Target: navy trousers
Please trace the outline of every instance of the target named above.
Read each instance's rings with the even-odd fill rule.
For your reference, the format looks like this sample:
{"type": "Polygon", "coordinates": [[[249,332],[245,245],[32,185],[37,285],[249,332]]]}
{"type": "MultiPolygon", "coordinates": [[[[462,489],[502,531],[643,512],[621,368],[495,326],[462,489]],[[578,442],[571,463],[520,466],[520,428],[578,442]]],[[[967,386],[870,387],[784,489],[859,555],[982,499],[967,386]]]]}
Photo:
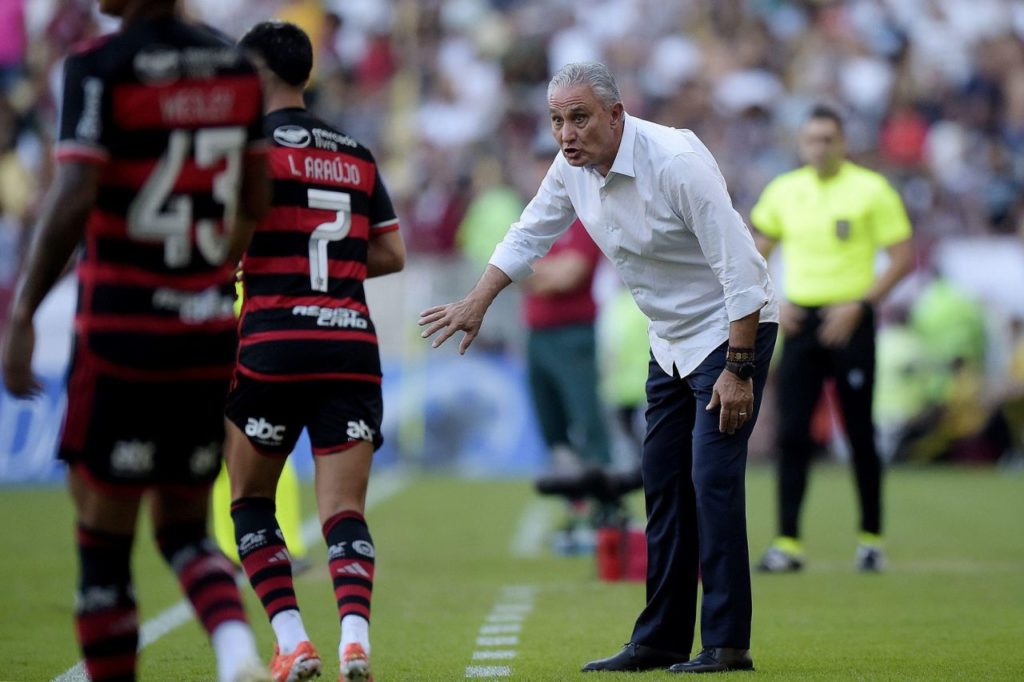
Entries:
{"type": "Polygon", "coordinates": [[[668,376],[652,358],[647,383],[647,429],[642,458],[642,470],[647,512],[648,565],[646,586],[647,604],[636,622],[631,641],[666,651],[689,655],[693,642],[696,616],[698,576],[702,585],[701,646],[749,649],[752,607],[745,507],[745,470],[748,440],[757,416],[779,325],[762,322],[757,331],[753,418],[732,435],[718,432],[719,411],[706,412],[714,384],[724,369],[727,344],[720,345],[688,377],[668,376]]]}

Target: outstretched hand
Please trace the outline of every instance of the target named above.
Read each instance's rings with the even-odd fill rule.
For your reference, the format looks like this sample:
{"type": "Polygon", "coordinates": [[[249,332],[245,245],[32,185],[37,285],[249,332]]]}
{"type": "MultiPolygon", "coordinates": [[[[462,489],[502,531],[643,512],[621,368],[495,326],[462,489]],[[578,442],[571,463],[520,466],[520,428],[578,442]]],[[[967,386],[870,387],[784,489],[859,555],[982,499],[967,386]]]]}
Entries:
{"type": "Polygon", "coordinates": [[[478,334],[487,306],[479,303],[468,297],[459,301],[429,308],[421,312],[418,322],[419,326],[427,326],[421,334],[421,338],[429,338],[439,331],[440,333],[432,342],[432,347],[437,348],[458,331],[466,332],[459,345],[459,353],[464,354],[478,334]]]}

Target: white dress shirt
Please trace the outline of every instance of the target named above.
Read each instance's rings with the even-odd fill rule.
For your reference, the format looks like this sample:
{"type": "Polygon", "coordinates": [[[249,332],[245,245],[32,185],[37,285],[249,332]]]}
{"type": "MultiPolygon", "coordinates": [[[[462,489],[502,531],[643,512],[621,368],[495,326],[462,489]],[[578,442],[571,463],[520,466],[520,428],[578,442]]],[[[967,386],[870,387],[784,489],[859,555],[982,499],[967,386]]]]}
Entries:
{"type": "Polygon", "coordinates": [[[624,129],[615,161],[604,178],[593,168],[572,166],[559,153],[533,199],[494,251],[490,262],[516,282],[532,274],[532,266],[578,216],[599,248],[614,263],[641,310],[650,320],[649,332],[653,356],[665,372],[671,374],[674,364],[683,378],[693,371],[713,350],[729,339],[729,323],[760,310],[760,322],[778,322],[778,305],[765,261],[758,252],[751,234],[732,205],[723,177],[712,155],[691,131],[669,128],[624,114],[624,129]]]}

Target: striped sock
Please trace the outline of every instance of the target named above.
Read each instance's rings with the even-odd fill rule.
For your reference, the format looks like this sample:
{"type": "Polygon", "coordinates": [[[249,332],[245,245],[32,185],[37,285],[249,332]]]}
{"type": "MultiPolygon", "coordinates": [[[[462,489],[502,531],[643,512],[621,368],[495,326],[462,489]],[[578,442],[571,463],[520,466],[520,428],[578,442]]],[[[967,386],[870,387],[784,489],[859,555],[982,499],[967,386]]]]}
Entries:
{"type": "Polygon", "coordinates": [[[220,624],[233,621],[246,622],[240,595],[233,576],[234,566],[207,536],[204,523],[170,525],[157,531],[157,542],[165,559],[177,576],[183,591],[192,604],[195,613],[205,630],[211,635],[220,624]]]}
{"type": "Polygon", "coordinates": [[[323,524],[323,534],[328,546],[329,569],[333,582],[340,620],[344,621],[347,616],[357,616],[369,622],[373,579],[375,550],[365,519],[359,512],[347,511],[334,515],[323,524]]]}
{"type": "MultiPolygon", "coordinates": [[[[294,588],[290,555],[275,516],[275,502],[262,496],[237,499],[232,505],[231,512],[235,527],[235,534],[240,560],[254,590],[261,600],[268,618],[272,623],[278,614],[291,610],[299,611],[294,588]]],[[[283,651],[290,650],[286,642],[279,641],[283,651]]]]}
{"type": "Polygon", "coordinates": [[[136,655],[138,643],[138,621],[130,574],[130,559],[133,536],[113,534],[91,529],[79,524],[77,531],[80,576],[75,613],[76,632],[90,678],[95,682],[131,682],[135,680],[136,655]]]}

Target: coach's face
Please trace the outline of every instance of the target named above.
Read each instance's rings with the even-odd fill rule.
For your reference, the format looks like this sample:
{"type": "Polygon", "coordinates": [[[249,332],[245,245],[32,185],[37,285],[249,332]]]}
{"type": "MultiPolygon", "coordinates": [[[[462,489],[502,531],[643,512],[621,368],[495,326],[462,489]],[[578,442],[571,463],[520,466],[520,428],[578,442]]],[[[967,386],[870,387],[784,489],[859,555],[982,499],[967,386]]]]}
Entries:
{"type": "Polygon", "coordinates": [[[587,166],[593,167],[602,175],[606,175],[615,159],[621,137],[624,118],[622,105],[620,101],[609,107],[603,106],[594,93],[591,87],[586,85],[574,85],[553,90],[549,99],[549,109],[552,131],[563,155],[570,165],[578,167],[587,166]]]}
{"type": "Polygon", "coordinates": [[[821,176],[829,176],[835,174],[845,157],[845,141],[843,133],[839,125],[833,120],[829,118],[810,118],[804,125],[800,132],[799,145],[800,154],[803,162],[813,167],[821,176]]]}

